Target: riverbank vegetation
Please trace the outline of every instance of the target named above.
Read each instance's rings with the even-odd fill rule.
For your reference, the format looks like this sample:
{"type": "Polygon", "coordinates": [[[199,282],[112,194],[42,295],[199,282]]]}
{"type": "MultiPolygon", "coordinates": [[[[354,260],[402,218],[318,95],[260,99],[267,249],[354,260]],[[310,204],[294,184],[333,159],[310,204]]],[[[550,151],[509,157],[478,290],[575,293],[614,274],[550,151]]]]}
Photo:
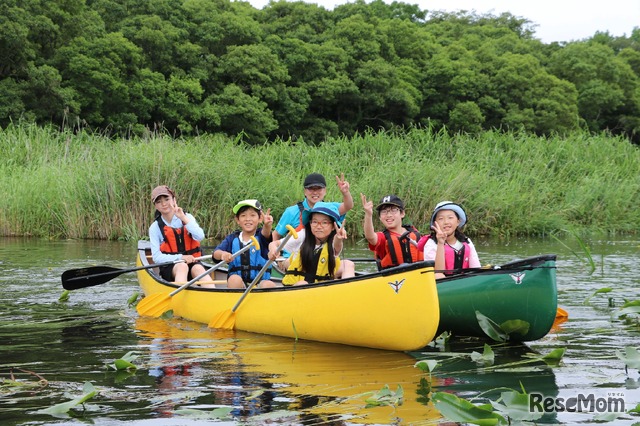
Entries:
{"type": "Polygon", "coordinates": [[[514,236],[519,235],[545,235],[557,231],[635,233],[640,222],[640,151],[623,138],[577,132],[565,137],[538,137],[522,133],[485,132],[476,137],[455,136],[422,128],[399,133],[372,132],[351,138],[330,138],[318,146],[282,140],[258,147],[222,136],[201,136],[179,139],[155,133],[131,139],[115,139],[87,132],[71,133],[28,124],[8,126],[0,131],[0,234],[56,238],[136,239],[145,236],[154,214],[149,192],[158,184],[167,184],[176,190],[179,204],[196,216],[210,238],[217,239],[234,229],[231,207],[242,198],[258,198],[277,220],[285,208],[303,198],[302,181],[309,172],[321,172],[328,178],[328,200],[341,199],[333,176],[343,172],[350,184],[356,208],[348,214],[346,225],[351,237],[362,238],[361,192],[377,202],[384,194],[395,193],[407,202],[407,218],[421,231],[426,233],[431,210],[440,200],[453,200],[463,205],[469,216],[467,230],[470,235],[514,236]]]}

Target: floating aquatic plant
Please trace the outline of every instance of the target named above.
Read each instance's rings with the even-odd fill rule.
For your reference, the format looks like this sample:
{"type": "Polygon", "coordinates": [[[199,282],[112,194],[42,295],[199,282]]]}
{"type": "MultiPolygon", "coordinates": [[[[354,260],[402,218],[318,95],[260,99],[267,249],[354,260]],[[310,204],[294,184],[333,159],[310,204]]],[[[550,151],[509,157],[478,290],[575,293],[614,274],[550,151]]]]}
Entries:
{"type": "Polygon", "coordinates": [[[500,324],[498,324],[480,312],[476,311],[476,317],[480,326],[487,336],[496,341],[500,342],[504,342],[508,341],[511,335],[516,334],[525,335],[529,332],[530,324],[526,321],[516,319],[508,320],[500,324]]]}
{"type": "Polygon", "coordinates": [[[590,270],[589,275],[593,274],[596,268],[595,263],[592,256],[589,248],[581,238],[577,235],[575,231],[562,230],[573,236],[577,241],[584,255],[584,256],[579,255],[579,254],[563,242],[555,235],[552,233],[549,235],[570,251],[576,258],[580,259],[584,259],[589,266],[590,270]]]}
{"type": "Polygon", "coordinates": [[[490,365],[494,364],[495,356],[494,352],[489,344],[488,346],[485,342],[482,355],[478,352],[474,351],[470,354],[471,360],[477,363],[485,365],[490,365]]]}
{"type": "Polygon", "coordinates": [[[84,408],[84,403],[89,400],[93,398],[97,393],[97,392],[93,385],[89,382],[85,382],[83,386],[83,394],[69,401],[63,403],[57,404],[48,408],[37,411],[37,413],[42,414],[49,414],[55,416],[64,415],[79,405],[82,405],[84,408]]]}
{"type": "Polygon", "coordinates": [[[130,370],[136,370],[137,366],[132,363],[138,356],[134,351],[130,351],[121,358],[115,360],[113,364],[106,365],[107,367],[117,371],[130,370]]]}
{"type": "Polygon", "coordinates": [[[625,371],[628,375],[628,368],[640,369],[640,353],[637,348],[631,347],[624,347],[625,350],[623,354],[621,351],[616,351],[617,357],[622,360],[625,364],[625,371]]]}
{"type": "Polygon", "coordinates": [[[137,305],[139,294],[139,292],[135,291],[129,299],[128,298],[127,305],[130,307],[137,305]]]}
{"type": "Polygon", "coordinates": [[[70,295],[70,291],[68,290],[64,290],[61,294],[58,300],[60,302],[65,302],[69,300],[70,295]]]}
{"type": "Polygon", "coordinates": [[[404,392],[402,386],[398,384],[396,391],[391,391],[388,385],[384,385],[382,389],[376,392],[370,393],[371,396],[365,400],[366,404],[366,408],[376,407],[377,406],[391,406],[395,407],[403,404],[404,392]]]}

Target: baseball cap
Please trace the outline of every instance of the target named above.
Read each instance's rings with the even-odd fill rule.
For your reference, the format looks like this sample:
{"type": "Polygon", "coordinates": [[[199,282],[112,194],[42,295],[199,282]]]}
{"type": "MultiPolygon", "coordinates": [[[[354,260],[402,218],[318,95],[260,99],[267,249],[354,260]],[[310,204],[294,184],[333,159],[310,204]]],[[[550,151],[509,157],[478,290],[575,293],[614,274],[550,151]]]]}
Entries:
{"type": "Polygon", "coordinates": [[[154,188],[151,195],[152,200],[155,204],[156,199],[161,196],[166,195],[166,196],[175,197],[174,193],[169,187],[165,185],[161,185],[154,188]]]}
{"type": "Polygon", "coordinates": [[[376,209],[378,212],[382,209],[384,205],[393,205],[398,207],[402,210],[404,210],[404,204],[402,200],[398,197],[395,195],[391,194],[383,197],[380,202],[376,209]]]}
{"type": "Polygon", "coordinates": [[[433,227],[435,220],[436,215],[439,211],[444,210],[450,210],[455,212],[460,222],[457,228],[461,228],[467,223],[467,217],[465,212],[463,208],[457,204],[456,204],[451,201],[443,201],[438,203],[435,208],[431,217],[430,227],[433,227]]]}
{"type": "Polygon", "coordinates": [[[304,188],[314,187],[318,186],[324,188],[326,187],[326,181],[323,175],[318,173],[313,173],[308,175],[307,175],[304,181],[304,188]]]}
{"type": "Polygon", "coordinates": [[[246,199],[248,200],[243,200],[237,203],[233,208],[233,214],[237,214],[240,209],[245,206],[248,206],[253,208],[261,212],[262,208],[261,204],[258,200],[254,199],[246,199]]]}

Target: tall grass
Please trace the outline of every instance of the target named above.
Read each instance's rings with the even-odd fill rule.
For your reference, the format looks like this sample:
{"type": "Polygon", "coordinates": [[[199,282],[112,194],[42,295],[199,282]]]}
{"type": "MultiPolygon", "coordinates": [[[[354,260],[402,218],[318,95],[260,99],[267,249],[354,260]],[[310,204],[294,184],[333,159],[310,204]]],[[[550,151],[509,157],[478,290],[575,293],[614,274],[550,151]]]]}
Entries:
{"type": "Polygon", "coordinates": [[[348,216],[347,227],[352,236],[362,236],[361,192],[376,202],[390,192],[406,200],[408,220],[426,233],[432,208],[441,200],[453,200],[463,205],[469,215],[468,235],[545,235],[561,229],[622,233],[637,232],[640,216],[640,151],[624,139],[579,133],[567,137],[541,138],[524,134],[485,133],[480,137],[450,136],[425,130],[411,130],[408,134],[370,133],[359,137],[328,140],[318,147],[284,140],[260,147],[251,147],[222,136],[202,136],[184,140],[152,133],[143,138],[114,140],[98,135],[83,133],[73,134],[21,123],[0,130],[0,234],[58,238],[135,239],[145,236],[154,211],[150,198],[151,188],[164,183],[176,190],[179,205],[195,215],[209,237],[216,239],[235,229],[231,208],[239,199],[258,198],[278,219],[285,208],[303,198],[302,182],[306,173],[321,172],[328,178],[328,200],[341,200],[334,176],[343,172],[350,183],[356,207],[348,216]]]}

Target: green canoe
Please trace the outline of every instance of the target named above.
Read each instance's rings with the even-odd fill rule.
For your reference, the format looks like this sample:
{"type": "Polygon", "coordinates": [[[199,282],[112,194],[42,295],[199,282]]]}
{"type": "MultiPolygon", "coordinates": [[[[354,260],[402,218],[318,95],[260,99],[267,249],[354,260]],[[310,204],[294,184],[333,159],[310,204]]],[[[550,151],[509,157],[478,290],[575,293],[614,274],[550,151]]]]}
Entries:
{"type": "Polygon", "coordinates": [[[509,333],[509,341],[525,342],[540,339],[550,331],[557,314],[556,255],[541,255],[489,268],[468,270],[461,274],[449,276],[437,280],[437,287],[440,304],[440,320],[437,336],[446,331],[453,336],[488,337],[480,323],[478,318],[487,317],[495,323],[505,329],[514,324],[524,325],[519,332],[509,333]],[[518,322],[504,323],[511,320],[519,320],[527,323],[518,322]]]}

